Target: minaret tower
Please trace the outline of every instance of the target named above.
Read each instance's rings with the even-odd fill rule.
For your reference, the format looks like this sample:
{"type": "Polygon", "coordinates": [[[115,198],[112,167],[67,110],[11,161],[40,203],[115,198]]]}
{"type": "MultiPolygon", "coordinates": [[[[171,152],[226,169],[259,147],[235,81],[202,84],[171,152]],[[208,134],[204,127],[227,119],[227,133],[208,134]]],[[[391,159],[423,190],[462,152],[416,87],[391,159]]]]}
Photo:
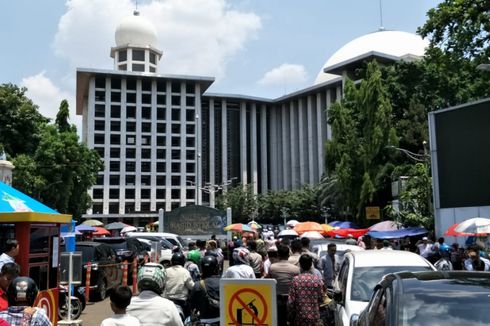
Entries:
{"type": "Polygon", "coordinates": [[[162,56],[162,52],[156,48],[157,42],[157,35],[155,27],[148,21],[140,16],[136,9],[132,16],[124,18],[116,29],[115,35],[116,47],[112,47],[110,55],[114,60],[114,69],[117,70],[137,72],[157,73],[158,67],[158,63],[162,56]]]}

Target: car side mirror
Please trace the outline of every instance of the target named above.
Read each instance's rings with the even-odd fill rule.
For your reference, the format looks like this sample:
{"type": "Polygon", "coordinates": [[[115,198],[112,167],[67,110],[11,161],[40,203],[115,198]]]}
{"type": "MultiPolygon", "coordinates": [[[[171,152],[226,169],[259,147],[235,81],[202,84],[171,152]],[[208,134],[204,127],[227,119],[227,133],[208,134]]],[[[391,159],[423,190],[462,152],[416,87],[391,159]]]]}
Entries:
{"type": "Polygon", "coordinates": [[[333,300],[339,304],[342,304],[342,291],[340,290],[335,290],[333,294],[333,300]]]}
{"type": "Polygon", "coordinates": [[[359,314],[355,314],[351,315],[351,316],[349,325],[352,326],[357,326],[359,318],[359,314]]]}

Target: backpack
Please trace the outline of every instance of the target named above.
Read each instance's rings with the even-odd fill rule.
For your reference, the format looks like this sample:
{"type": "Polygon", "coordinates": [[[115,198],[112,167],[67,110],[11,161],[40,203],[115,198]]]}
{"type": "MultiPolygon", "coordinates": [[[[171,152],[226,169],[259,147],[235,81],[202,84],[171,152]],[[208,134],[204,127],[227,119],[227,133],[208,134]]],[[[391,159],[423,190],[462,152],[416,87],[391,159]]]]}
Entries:
{"type": "Polygon", "coordinates": [[[219,299],[212,298],[208,293],[206,289],[206,286],[204,280],[200,280],[200,285],[203,290],[206,297],[208,301],[209,306],[214,309],[220,309],[220,304],[219,299]]]}

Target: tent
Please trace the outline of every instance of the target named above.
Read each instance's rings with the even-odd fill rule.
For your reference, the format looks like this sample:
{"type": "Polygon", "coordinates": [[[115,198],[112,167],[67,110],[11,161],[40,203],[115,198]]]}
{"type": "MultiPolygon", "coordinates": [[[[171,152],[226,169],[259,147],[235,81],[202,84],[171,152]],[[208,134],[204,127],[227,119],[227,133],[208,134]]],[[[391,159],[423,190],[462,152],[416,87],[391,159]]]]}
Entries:
{"type": "Polygon", "coordinates": [[[424,228],[422,227],[408,227],[410,228],[398,229],[400,230],[384,231],[370,231],[366,234],[373,238],[380,239],[394,239],[403,238],[407,236],[416,236],[426,234],[429,232],[424,228]]]}

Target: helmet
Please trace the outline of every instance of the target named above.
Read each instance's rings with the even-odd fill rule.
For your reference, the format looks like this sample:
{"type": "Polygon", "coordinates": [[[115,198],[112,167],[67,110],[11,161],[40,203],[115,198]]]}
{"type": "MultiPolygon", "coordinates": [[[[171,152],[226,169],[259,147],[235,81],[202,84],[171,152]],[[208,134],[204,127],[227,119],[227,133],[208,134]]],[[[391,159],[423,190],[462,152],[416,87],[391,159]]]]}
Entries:
{"type": "Polygon", "coordinates": [[[450,252],[450,250],[451,250],[449,245],[445,244],[442,244],[439,249],[439,251],[442,253],[440,254],[445,253],[446,253],[446,254],[450,252]]]}
{"type": "Polygon", "coordinates": [[[209,276],[214,275],[218,273],[218,261],[216,257],[215,256],[207,255],[208,256],[204,256],[201,260],[201,270],[204,276],[209,276]]]}
{"type": "Polygon", "coordinates": [[[12,282],[7,290],[7,294],[9,306],[31,306],[33,305],[38,293],[38,288],[34,280],[28,277],[16,277],[12,282]]]}
{"type": "Polygon", "coordinates": [[[160,295],[163,291],[165,284],[166,278],[166,274],[165,270],[162,265],[154,263],[148,263],[142,266],[138,272],[138,283],[137,283],[139,291],[148,290],[152,291],[160,295]]]}
{"type": "Polygon", "coordinates": [[[234,249],[233,254],[233,258],[236,263],[249,265],[249,254],[250,254],[249,250],[243,247],[239,247],[239,248],[234,249]]]}
{"type": "Polygon", "coordinates": [[[173,266],[177,265],[184,266],[186,260],[184,254],[181,252],[177,252],[172,255],[171,262],[173,266]]]}
{"type": "Polygon", "coordinates": [[[195,263],[195,264],[199,264],[199,263],[201,259],[201,254],[199,250],[191,250],[193,251],[189,251],[187,256],[188,260],[189,260],[195,263]]]}

